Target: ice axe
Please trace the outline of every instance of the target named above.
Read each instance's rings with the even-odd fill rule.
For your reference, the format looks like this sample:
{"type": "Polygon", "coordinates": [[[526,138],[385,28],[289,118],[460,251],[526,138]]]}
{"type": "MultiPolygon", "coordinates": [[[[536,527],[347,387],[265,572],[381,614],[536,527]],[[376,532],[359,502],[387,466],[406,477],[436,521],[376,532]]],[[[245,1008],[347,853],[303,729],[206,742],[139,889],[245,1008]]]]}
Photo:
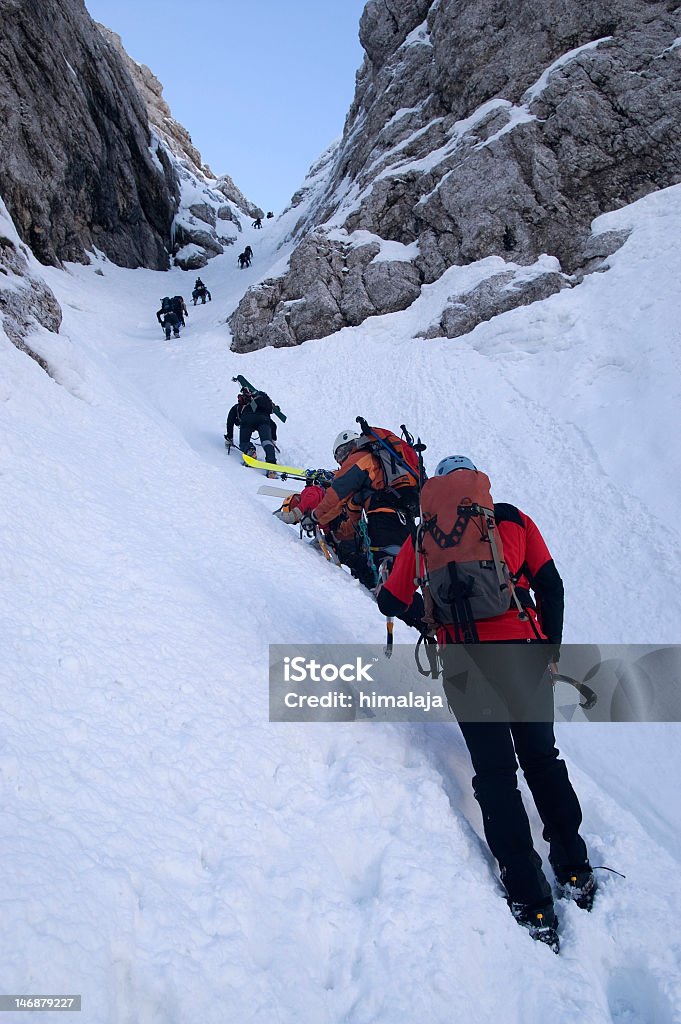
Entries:
{"type": "Polygon", "coordinates": [[[560,682],[565,683],[575,688],[583,699],[579,705],[582,710],[590,710],[596,705],[598,698],[596,693],[585,683],[576,679],[573,677],[560,672],[556,663],[552,662],[549,666],[549,671],[554,685],[560,682]]]}
{"type": "MultiPolygon", "coordinates": [[[[394,620],[393,616],[386,616],[386,643],[384,649],[384,654],[386,658],[391,658],[393,651],[393,642],[394,620]]],[[[388,563],[391,559],[384,559],[380,564],[378,572],[380,584],[382,585],[388,580],[389,572],[388,563]]]]}

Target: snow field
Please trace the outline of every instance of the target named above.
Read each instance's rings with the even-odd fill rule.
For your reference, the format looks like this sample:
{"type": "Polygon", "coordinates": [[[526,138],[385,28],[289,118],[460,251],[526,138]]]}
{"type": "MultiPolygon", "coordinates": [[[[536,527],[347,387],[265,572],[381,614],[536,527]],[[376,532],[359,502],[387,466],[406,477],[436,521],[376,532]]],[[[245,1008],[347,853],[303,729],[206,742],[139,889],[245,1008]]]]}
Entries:
{"type": "MultiPolygon", "coordinates": [[[[270,517],[277,500],[256,494],[263,479],[226,455],[221,438],[237,372],[269,391],[289,416],[279,433],[284,462],[329,467],[331,439],[359,414],[393,429],[403,422],[428,442],[427,465],[456,450],[469,455],[491,476],[495,497],[517,503],[540,524],[567,584],[566,641],[671,643],[678,639],[678,456],[673,445],[679,372],[675,324],[681,289],[676,242],[681,226],[681,188],[648,197],[596,226],[634,228],[608,270],[540,304],[508,313],[459,340],[413,340],[477,268],[453,268],[409,309],[296,349],[233,355],[224,321],[246,287],[286,259],[279,243],[301,211],[242,235],[255,251],[253,267],[240,271],[231,252],[201,271],[215,301],[193,308],[182,339],[165,343],[153,317],[161,295],[191,292],[192,275],[121,270],[106,262],[43,272],[65,310],[61,336],[35,335],[35,346],[54,367],[57,384],[0,335],[0,460],[5,514],[0,522],[3,707],[0,758],[3,815],[0,992],[83,992],[83,1019],[101,1024],[242,1020],[256,1024],[296,1021],[403,1024],[461,1022],[679,1022],[681,1017],[678,927],[678,725],[563,727],[558,735],[585,812],[584,832],[594,859],[626,873],[626,882],[606,873],[593,914],[561,904],[562,956],[532,943],[513,922],[502,899],[470,788],[470,766],[455,726],[267,724],[267,644],[279,642],[382,642],[383,624],[366,591],[299,542],[294,531],[270,517]]],[[[526,799],[540,851],[544,846],[532,804],[526,799]]]]}

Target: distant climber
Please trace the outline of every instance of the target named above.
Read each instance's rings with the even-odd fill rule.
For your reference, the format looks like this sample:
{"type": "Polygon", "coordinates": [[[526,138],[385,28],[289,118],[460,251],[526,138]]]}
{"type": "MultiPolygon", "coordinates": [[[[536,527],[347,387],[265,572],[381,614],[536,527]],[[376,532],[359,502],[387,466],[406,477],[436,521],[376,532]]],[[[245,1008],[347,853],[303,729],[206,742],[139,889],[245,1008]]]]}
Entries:
{"type": "Polygon", "coordinates": [[[249,266],[252,260],[253,256],[253,251],[250,245],[247,245],[244,250],[244,255],[248,258],[249,262],[249,266]]]}
{"type": "Polygon", "coordinates": [[[170,340],[171,334],[178,339],[180,335],[180,320],[177,314],[171,309],[164,309],[163,306],[157,311],[157,320],[162,327],[165,333],[166,340],[170,340]]]}
{"type": "Polygon", "coordinates": [[[201,299],[202,304],[205,304],[206,298],[210,301],[212,301],[211,295],[205,284],[197,277],[192,294],[193,303],[195,307],[199,299],[201,299]]]}
{"type": "Polygon", "coordinates": [[[250,258],[245,251],[241,253],[237,257],[240,269],[243,269],[250,266],[251,262],[250,258]]]}
{"type": "Polygon", "coordinates": [[[182,327],[185,327],[185,317],[188,317],[188,311],[184,300],[182,296],[177,295],[172,298],[171,303],[172,311],[176,313],[182,327]]]}
{"type": "Polygon", "coordinates": [[[270,219],[274,217],[274,213],[272,211],[268,211],[266,215],[267,219],[270,219]]]}
{"type": "Polygon", "coordinates": [[[262,228],[262,222],[261,217],[257,217],[253,222],[252,227],[258,229],[262,228]]]}

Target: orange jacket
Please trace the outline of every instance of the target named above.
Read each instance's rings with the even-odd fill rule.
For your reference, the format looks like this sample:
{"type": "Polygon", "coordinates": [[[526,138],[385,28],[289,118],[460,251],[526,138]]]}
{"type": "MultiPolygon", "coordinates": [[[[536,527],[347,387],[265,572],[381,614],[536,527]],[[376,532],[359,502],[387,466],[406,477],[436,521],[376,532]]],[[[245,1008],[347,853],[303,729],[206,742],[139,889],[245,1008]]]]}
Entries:
{"type": "Polygon", "coordinates": [[[334,476],[332,484],[327,490],[324,498],[315,511],[315,517],[321,526],[331,522],[346,509],[350,518],[357,519],[362,511],[385,486],[385,479],[379,460],[368,451],[362,449],[350,453],[334,476]]]}

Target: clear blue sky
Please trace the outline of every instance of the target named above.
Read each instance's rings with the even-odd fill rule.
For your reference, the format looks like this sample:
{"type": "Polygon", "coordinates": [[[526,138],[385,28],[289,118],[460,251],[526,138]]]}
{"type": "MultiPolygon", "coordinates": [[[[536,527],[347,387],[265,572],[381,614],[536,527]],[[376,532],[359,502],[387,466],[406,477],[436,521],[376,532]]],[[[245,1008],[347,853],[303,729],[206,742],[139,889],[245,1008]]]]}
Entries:
{"type": "Polygon", "coordinates": [[[267,210],[280,211],[303,180],[308,167],[341,132],[354,92],[355,75],[364,55],[358,39],[358,27],[365,0],[197,0],[193,4],[185,0],[84,0],[92,17],[120,34],[127,51],[135,60],[148,65],[160,80],[175,119],[181,122],[215,174],[228,173],[249,199],[267,210]]]}

